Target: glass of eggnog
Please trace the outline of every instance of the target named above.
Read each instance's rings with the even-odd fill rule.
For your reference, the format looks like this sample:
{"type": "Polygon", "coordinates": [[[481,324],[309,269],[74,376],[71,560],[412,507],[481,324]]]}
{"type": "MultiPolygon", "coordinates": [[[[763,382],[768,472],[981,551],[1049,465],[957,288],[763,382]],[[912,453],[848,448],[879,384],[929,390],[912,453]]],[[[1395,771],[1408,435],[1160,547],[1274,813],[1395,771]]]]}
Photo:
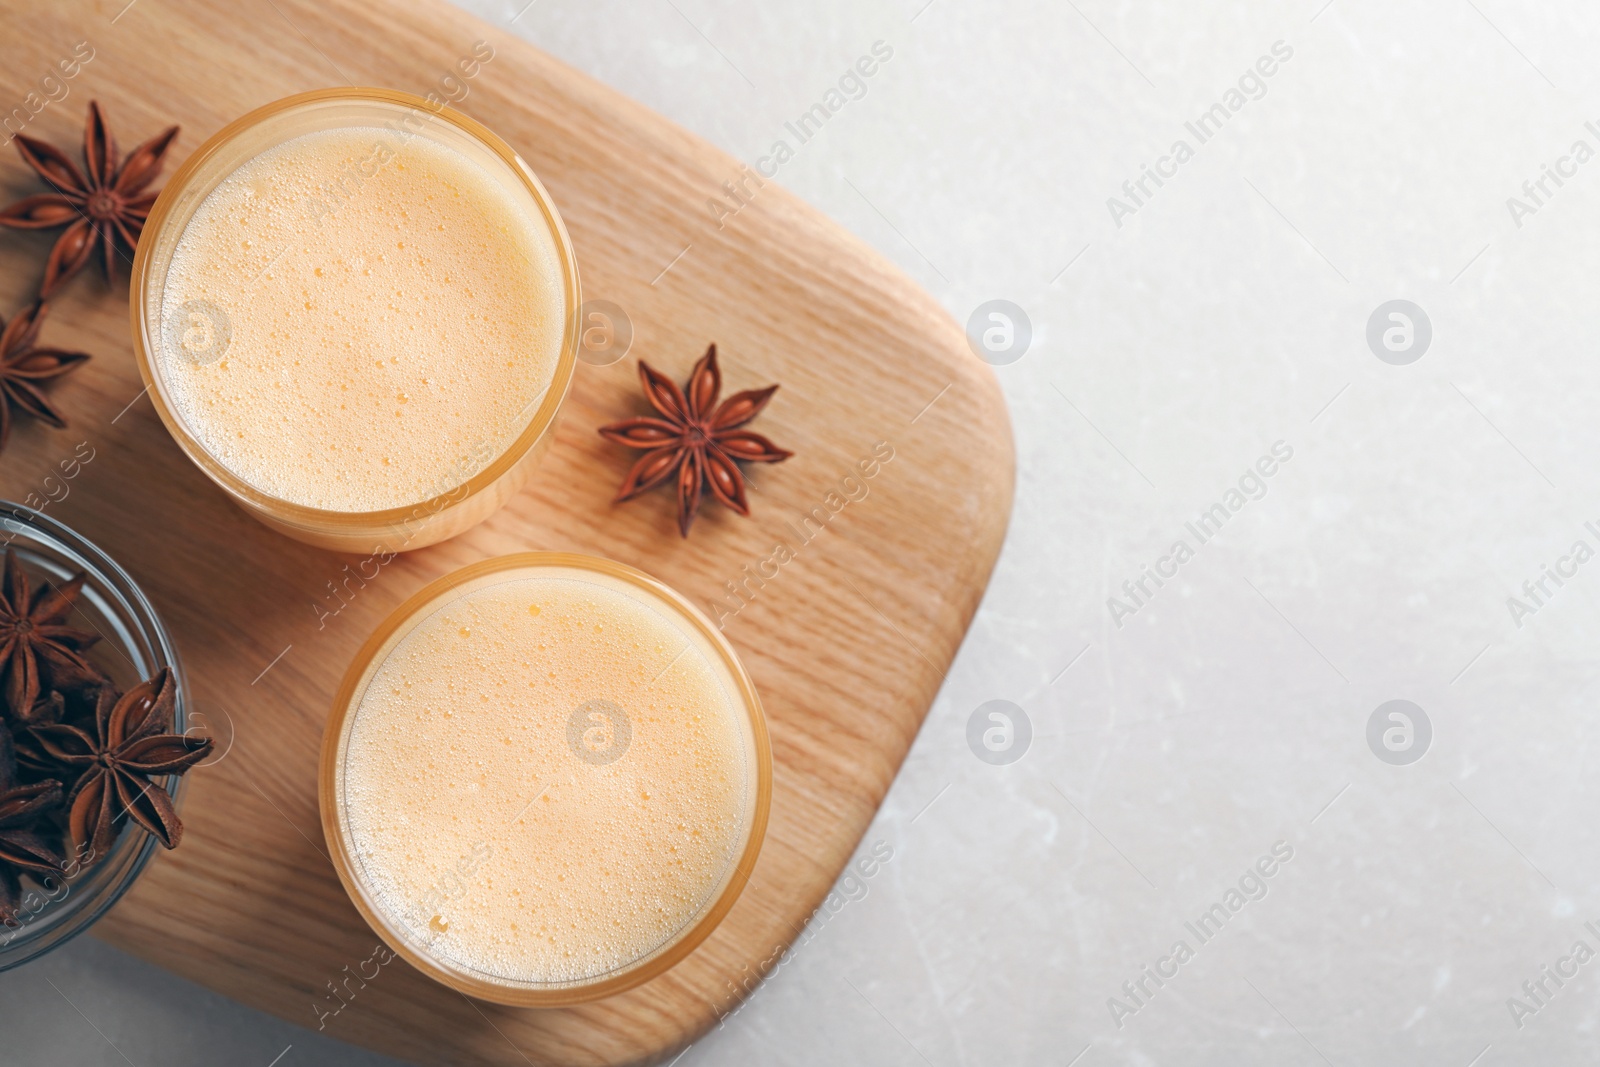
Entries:
{"type": "Polygon", "coordinates": [[[429,976],[470,996],[516,1006],[559,1006],[611,995],[655,977],[689,954],[728,913],[749,877],[764,837],[770,801],[771,755],[763,714],[752,682],[722,633],[684,597],[634,568],[590,556],[527,552],[476,563],[425,586],[381,625],[354,659],[336,696],[324,738],[319,775],[320,816],[334,866],[357,909],[392,950],[429,976]]]}
{"type": "Polygon", "coordinates": [[[222,129],[191,156],[158,197],[138,244],[130,290],[135,355],[157,413],[188,456],[250,514],[275,529],[312,544],[345,551],[408,551],[455,535],[491,515],[522,485],[549,439],[575,367],[580,283],[568,234],[547,192],[525,162],[500,138],[471,118],[404,93],[354,87],[305,93],[262,107],[222,129]]]}

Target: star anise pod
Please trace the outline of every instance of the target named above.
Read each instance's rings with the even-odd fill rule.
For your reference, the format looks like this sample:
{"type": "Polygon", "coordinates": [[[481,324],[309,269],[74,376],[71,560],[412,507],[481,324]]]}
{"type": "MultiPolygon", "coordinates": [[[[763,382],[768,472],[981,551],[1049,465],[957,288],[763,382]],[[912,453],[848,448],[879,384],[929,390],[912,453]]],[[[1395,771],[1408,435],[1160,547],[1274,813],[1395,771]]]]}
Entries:
{"type": "Polygon", "coordinates": [[[96,101],[89,101],[83,151],[86,168],[82,172],[59,148],[18,133],[15,139],[22,158],[57,192],[32,195],[0,212],[0,225],[21,229],[50,229],[66,224],[47,261],[38,297],[47,299],[86,264],[97,246],[101,249],[107,281],[111,279],[119,241],[131,254],[158,193],[143,191],[160,174],[166,153],[180,128],[171,127],[137,147],[119,164],[116,142],[96,101]]]}
{"type": "Polygon", "coordinates": [[[621,502],[658,486],[676,474],[680,533],[686,538],[704,491],[707,487],[715,498],[741,515],[749,516],[744,477],[734,460],[773,463],[787,459],[794,453],[779,448],[763,436],[740,428],[759,415],[779,386],[737,393],[717,405],[722,382],[714,343],[695,366],[683,391],[641,359],[639,369],[644,394],[661,417],[639,417],[601,427],[599,432],[608,439],[645,452],[630,470],[613,502],[621,502]]]}
{"type": "Polygon", "coordinates": [[[24,785],[19,782],[10,734],[0,728],[0,922],[9,927],[20,926],[17,914],[22,895],[19,878],[24,872],[42,878],[61,872],[65,860],[51,846],[49,840],[38,832],[37,824],[42,815],[62,802],[62,784],[54,779],[24,785]]]}
{"type": "Polygon", "coordinates": [[[0,449],[4,448],[10,434],[13,408],[57,428],[66,428],[67,420],[53,405],[39,387],[46,382],[65,375],[79,368],[91,358],[88,354],[34,345],[49,307],[42,301],[38,301],[13,317],[9,323],[0,320],[0,449]]]}
{"type": "Polygon", "coordinates": [[[99,690],[92,731],[67,723],[37,727],[32,731],[47,755],[65,768],[81,770],[67,797],[69,834],[75,847],[97,857],[106,855],[126,814],[169,849],[177,847],[183,829],[167,790],[150,778],[183,773],[210,753],[214,741],[169,733],[174,719],[177,683],[168,667],[119,696],[109,684],[99,690]]]}
{"type": "Polygon", "coordinates": [[[17,740],[17,731],[25,732],[30,728],[36,726],[50,725],[63,721],[66,717],[66,705],[64,695],[61,691],[52,689],[41,693],[33,705],[24,712],[12,712],[10,717],[14,727],[14,740],[17,740]]]}
{"type": "Polygon", "coordinates": [[[12,718],[25,720],[34,713],[43,682],[54,688],[77,688],[99,684],[103,677],[81,654],[99,640],[98,634],[66,626],[86,577],[82,572],[58,587],[47,582],[34,590],[13,549],[6,549],[3,580],[0,584],[0,671],[4,672],[6,705],[12,718]]]}
{"type": "Polygon", "coordinates": [[[67,717],[67,709],[63,693],[52,689],[48,694],[42,695],[26,716],[12,715],[10,719],[10,734],[14,747],[17,766],[20,773],[33,778],[47,778],[59,772],[59,768],[43,749],[32,731],[33,727],[59,723],[67,717]]]}

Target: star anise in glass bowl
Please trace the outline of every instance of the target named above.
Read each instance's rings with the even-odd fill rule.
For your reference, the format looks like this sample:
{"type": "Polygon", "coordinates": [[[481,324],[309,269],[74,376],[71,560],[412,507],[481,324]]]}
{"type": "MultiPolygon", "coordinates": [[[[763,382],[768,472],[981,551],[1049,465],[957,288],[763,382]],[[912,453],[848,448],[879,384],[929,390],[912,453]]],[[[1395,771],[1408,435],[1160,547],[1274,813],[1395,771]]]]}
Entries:
{"type": "Polygon", "coordinates": [[[3,578],[0,582],[0,668],[7,711],[15,719],[28,720],[34,717],[43,686],[67,692],[97,685],[104,676],[82,654],[99,640],[99,634],[67,625],[87,575],[80,573],[63,584],[30,581],[13,548],[6,548],[3,578]]]}
{"type": "Polygon", "coordinates": [[[15,909],[0,916],[0,971],[47,952],[90,925],[126,892],[161,845],[177,845],[183,832],[178,817],[181,776],[211,752],[211,742],[189,727],[186,696],[173,642],[144,594],[121,568],[94,545],[60,523],[20,505],[0,501],[0,542],[11,550],[0,592],[6,611],[0,621],[0,640],[8,641],[0,687],[0,877],[0,908],[10,901],[6,870],[17,880],[15,909]]]}
{"type": "Polygon", "coordinates": [[[177,685],[169,668],[163,668],[157,675],[119,695],[109,684],[98,689],[92,728],[64,722],[31,728],[45,754],[75,780],[66,798],[71,843],[99,855],[107,853],[125,821],[132,821],[170,850],[179,844],[183,828],[170,797],[153,779],[186,772],[210,753],[213,740],[172,733],[177,685]]]}
{"type": "Polygon", "coordinates": [[[22,905],[22,876],[48,878],[62,873],[65,861],[52,840],[58,837],[48,826],[41,828],[41,820],[62,803],[62,787],[60,781],[48,779],[25,783],[19,779],[17,762],[9,732],[0,729],[0,926],[20,927],[19,910],[22,905]]]}

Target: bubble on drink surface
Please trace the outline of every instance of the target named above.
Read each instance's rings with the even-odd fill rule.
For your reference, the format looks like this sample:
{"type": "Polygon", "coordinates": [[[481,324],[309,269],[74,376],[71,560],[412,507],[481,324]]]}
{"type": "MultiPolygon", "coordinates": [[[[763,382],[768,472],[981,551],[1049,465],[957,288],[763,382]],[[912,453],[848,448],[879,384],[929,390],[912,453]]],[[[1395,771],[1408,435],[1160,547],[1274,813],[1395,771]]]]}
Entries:
{"type": "Polygon", "coordinates": [[[631,725],[625,711],[611,700],[593,699],[578,706],[569,717],[566,730],[568,746],[579,759],[595,765],[605,765],[614,762],[625,754],[631,740],[631,725]]]}
{"type": "Polygon", "coordinates": [[[226,352],[231,342],[231,322],[225,311],[208,300],[194,299],[183,303],[176,314],[168,317],[164,324],[165,341],[169,349],[200,365],[209,365],[218,362],[226,352]]]}
{"type": "Polygon", "coordinates": [[[608,572],[540,566],[516,567],[466,592],[453,585],[412,613],[350,713],[338,801],[361,880],[381,917],[445,970],[474,973],[494,982],[584,983],[633,965],[686,931],[714,905],[753,831],[761,772],[738,688],[709,636],[662,596],[608,572]],[[425,769],[446,749],[462,771],[445,784],[425,769]],[[443,933],[429,925],[436,914],[448,925],[443,933]]]}
{"type": "Polygon", "coordinates": [[[159,379],[172,415],[214,461],[250,487],[276,500],[321,510],[370,513],[428,502],[465,443],[478,438],[510,446],[527,429],[551,386],[570,318],[558,236],[527,196],[468,153],[427,136],[401,144],[382,128],[355,125],[303,132],[244,161],[205,195],[173,246],[161,294],[159,379]],[[301,210],[301,199],[336,173],[348,178],[321,216],[301,210]]]}

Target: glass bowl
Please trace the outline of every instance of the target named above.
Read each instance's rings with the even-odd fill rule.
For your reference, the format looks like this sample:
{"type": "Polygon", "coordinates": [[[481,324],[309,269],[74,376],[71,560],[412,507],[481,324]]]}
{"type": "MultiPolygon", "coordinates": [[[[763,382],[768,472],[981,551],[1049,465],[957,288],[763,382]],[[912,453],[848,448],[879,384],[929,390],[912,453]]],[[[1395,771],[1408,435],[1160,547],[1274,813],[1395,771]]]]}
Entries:
{"type": "MultiPolygon", "coordinates": [[[[61,523],[20,504],[0,500],[0,549],[11,547],[29,573],[64,581],[81,571],[87,576],[69,624],[103,635],[85,654],[123,690],[169,666],[177,686],[173,733],[186,730],[187,688],[174,643],[148,599],[124,570],[95,545],[61,523]]],[[[37,880],[24,875],[18,928],[0,927],[0,971],[16,967],[54,949],[91,926],[127,892],[159,845],[154,836],[124,827],[107,856],[89,864],[69,852],[66,876],[37,880]]],[[[178,805],[184,778],[169,775],[163,787],[178,805]]]]}
{"type": "MultiPolygon", "coordinates": [[[[743,890],[763,843],[769,813],[772,773],[770,742],[756,687],[723,634],[685,597],[641,571],[605,559],[565,553],[535,552],[504,556],[470,565],[430,583],[398,608],[378,628],[355,656],[335,697],[323,742],[318,782],[322,824],[334,865],[355,907],[392,950],[428,976],[469,996],[510,1006],[551,1007],[590,1001],[626,990],[662,974],[693,951],[720,924],[743,890]],[[495,974],[473,962],[450,957],[428,945],[418,902],[400,913],[380,900],[355,844],[342,770],[350,751],[357,709],[388,658],[420,622],[470,594],[524,577],[573,579],[624,593],[641,612],[654,612],[701,654],[709,672],[735,707],[736,744],[747,785],[739,804],[739,824],[724,866],[674,928],[663,931],[654,945],[602,972],[579,978],[543,979],[495,974]]],[[[572,722],[591,704],[623,710],[605,699],[581,703],[569,719],[563,706],[555,717],[530,718],[546,738],[556,734],[553,751],[572,745],[575,756],[595,766],[587,771],[561,757],[539,770],[547,788],[574,773],[602,775],[628,752],[626,739],[620,754],[608,760],[580,756],[572,722]]],[[[471,851],[489,858],[499,849],[519,847],[500,838],[490,850],[480,841],[471,851]]],[[[463,897],[477,884],[469,872],[449,885],[448,899],[460,885],[463,897]]],[[[677,780],[658,776],[627,781],[649,780],[669,794],[677,780]]],[[[582,840],[571,840],[570,856],[586,855],[582,840]]],[[[597,855],[587,862],[605,868],[606,861],[597,855]]],[[[466,792],[475,793],[480,783],[467,782],[466,792]]],[[[639,738],[637,724],[623,737],[639,738]]],[[[444,885],[453,877],[447,870],[438,881],[444,885]]]]}
{"type": "MultiPolygon", "coordinates": [[[[248,513],[266,525],[299,540],[338,551],[409,551],[455,536],[491,515],[523,486],[553,436],[558,412],[570,386],[579,349],[581,296],[577,266],[568,233],[550,196],[524,160],[498,136],[470,117],[405,93],[377,88],[340,88],[303,93],[268,104],[229,124],[196,150],[165,186],[150,213],[137,246],[130,283],[130,309],[135,358],[158,415],[187,456],[248,513]],[[424,135],[478,163],[528,208],[529,217],[546,223],[560,269],[565,318],[557,365],[542,398],[532,403],[522,431],[475,473],[462,481],[447,472],[429,498],[383,511],[341,511],[310,507],[275,497],[249,484],[211,455],[185,424],[160,373],[163,331],[178,324],[163,321],[167,274],[183,231],[206,197],[238,167],[268,149],[305,133],[346,127],[380,127],[398,139],[424,135]]],[[[225,320],[211,328],[226,332],[225,320]]]]}

